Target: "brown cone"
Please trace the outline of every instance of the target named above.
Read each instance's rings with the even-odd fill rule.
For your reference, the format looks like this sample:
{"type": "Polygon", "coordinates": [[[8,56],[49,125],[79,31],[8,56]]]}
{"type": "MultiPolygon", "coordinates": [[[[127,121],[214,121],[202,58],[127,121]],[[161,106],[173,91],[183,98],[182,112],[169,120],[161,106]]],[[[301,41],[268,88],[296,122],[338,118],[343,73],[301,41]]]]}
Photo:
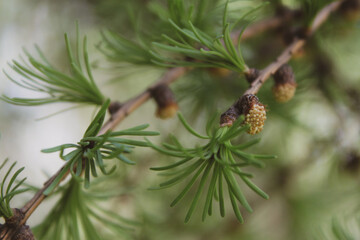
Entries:
{"type": "Polygon", "coordinates": [[[165,84],[161,84],[150,90],[152,96],[157,104],[157,107],[156,116],[162,119],[165,119],[173,117],[176,113],[178,109],[178,106],[175,100],[174,95],[170,88],[165,84]]]}
{"type": "Polygon", "coordinates": [[[264,105],[260,103],[258,98],[254,95],[252,94],[248,94],[243,96],[239,104],[238,108],[240,109],[242,115],[243,113],[245,117],[244,123],[242,124],[249,124],[250,126],[248,133],[252,135],[256,134],[262,131],[263,129],[266,118],[266,110],[264,105]]]}
{"type": "Polygon", "coordinates": [[[273,94],[275,98],[276,101],[279,102],[283,103],[289,101],[294,96],[296,89],[297,85],[295,81],[295,77],[292,68],[287,64],[283,64],[277,71],[274,75],[275,84],[273,88],[273,94]]]}

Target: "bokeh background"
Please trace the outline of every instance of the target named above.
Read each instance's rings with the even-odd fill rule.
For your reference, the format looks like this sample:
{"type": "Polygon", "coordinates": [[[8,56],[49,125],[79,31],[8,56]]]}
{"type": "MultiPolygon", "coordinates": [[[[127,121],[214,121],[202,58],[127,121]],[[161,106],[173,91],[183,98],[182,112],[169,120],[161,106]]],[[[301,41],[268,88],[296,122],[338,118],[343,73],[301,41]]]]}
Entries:
{"type": "MultiPolygon", "coordinates": [[[[360,193],[359,188],[360,138],[360,25],[359,21],[345,21],[339,16],[335,16],[309,41],[303,55],[291,61],[298,83],[297,95],[291,102],[284,104],[275,103],[271,94],[272,81],[265,84],[258,97],[269,107],[268,118],[264,131],[260,135],[262,141],[248,152],[275,154],[279,157],[268,162],[265,169],[250,169],[256,176],[254,181],[271,196],[269,200],[264,200],[246,189],[246,195],[255,212],[250,214],[244,212],[245,223],[239,225],[229,207],[225,218],[221,218],[217,212],[202,224],[199,210],[188,225],[183,223],[190,197],[173,209],[168,206],[180,190],[181,186],[159,191],[148,191],[147,188],[157,185],[162,179],[148,169],[172,161],[150,150],[139,150],[132,155],[139,163],[134,167],[120,166],[118,181],[119,188],[124,188],[124,193],[121,197],[108,201],[107,205],[124,216],[141,221],[130,238],[138,239],[335,239],[334,226],[343,228],[354,239],[360,239],[360,193]]],[[[14,74],[7,63],[24,55],[22,48],[32,51],[37,43],[53,64],[66,69],[63,35],[65,31],[75,37],[75,22],[79,21],[80,33],[88,36],[91,62],[95,69],[94,74],[102,90],[112,99],[124,101],[140,92],[160,77],[165,70],[157,67],[139,66],[126,67],[108,62],[95,46],[101,42],[100,31],[108,28],[126,35],[131,35],[128,6],[132,6],[140,12],[146,12],[154,1],[92,1],[0,0],[0,67],[10,74],[14,74]]],[[[39,186],[64,163],[54,154],[44,154],[39,150],[61,144],[76,142],[80,139],[96,109],[87,107],[71,110],[42,120],[38,119],[71,106],[66,104],[53,104],[48,106],[32,107],[14,106],[0,101],[0,158],[18,162],[18,167],[25,166],[23,174],[31,185],[39,186]]],[[[212,113],[224,111],[246,88],[245,79],[234,72],[221,77],[206,69],[194,71],[172,85],[181,110],[196,129],[203,132],[207,120],[212,113]]],[[[131,115],[120,125],[121,129],[148,122],[153,130],[160,131],[161,135],[153,140],[158,143],[166,140],[170,132],[190,146],[197,143],[180,126],[176,117],[166,121],[157,119],[154,114],[156,108],[154,102],[149,101],[131,115]]],[[[244,57],[249,66],[263,67],[274,59],[285,46],[278,32],[270,31],[243,43],[244,57]]],[[[1,93],[13,97],[36,96],[31,92],[24,90],[11,83],[2,72],[0,78],[1,93]]],[[[41,222],[57,199],[50,199],[38,208],[27,224],[32,227],[41,222]]],[[[14,200],[14,206],[20,206],[32,196],[29,192],[14,200]]],[[[265,10],[257,20],[270,16],[272,11],[265,10]]],[[[298,2],[288,0],[283,3],[295,8],[298,2]]],[[[118,238],[128,239],[129,235],[118,238]]]]}

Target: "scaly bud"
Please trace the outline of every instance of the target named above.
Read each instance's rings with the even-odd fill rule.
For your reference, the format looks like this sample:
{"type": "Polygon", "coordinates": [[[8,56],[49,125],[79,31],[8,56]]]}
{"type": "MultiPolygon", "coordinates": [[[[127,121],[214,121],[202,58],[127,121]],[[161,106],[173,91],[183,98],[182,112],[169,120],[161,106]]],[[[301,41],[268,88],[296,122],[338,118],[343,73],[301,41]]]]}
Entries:
{"type": "Polygon", "coordinates": [[[273,88],[273,93],[276,100],[276,101],[281,102],[286,102],[290,100],[294,95],[296,90],[297,85],[295,81],[295,77],[292,69],[289,65],[285,64],[284,63],[277,71],[274,75],[275,84],[273,88]]]}
{"type": "Polygon", "coordinates": [[[251,94],[247,94],[243,96],[238,104],[237,108],[240,110],[241,114],[244,114],[245,117],[244,124],[249,124],[250,126],[250,130],[249,128],[248,133],[253,135],[258,133],[262,131],[266,117],[266,110],[264,105],[260,103],[258,98],[255,95],[251,94]]]}
{"type": "Polygon", "coordinates": [[[162,119],[165,119],[173,117],[176,113],[178,109],[178,106],[175,100],[174,95],[170,88],[165,84],[162,84],[155,87],[150,90],[152,96],[156,102],[157,103],[157,107],[156,116],[162,119]]]}
{"type": "Polygon", "coordinates": [[[256,80],[256,78],[258,78],[260,74],[260,70],[259,70],[255,68],[251,68],[246,72],[245,73],[245,77],[248,82],[248,83],[252,84],[251,83],[256,80]]]}
{"type": "Polygon", "coordinates": [[[28,225],[21,225],[21,221],[24,217],[24,213],[19,209],[15,208],[12,209],[13,214],[10,218],[6,218],[5,220],[5,224],[3,225],[0,224],[0,228],[11,229],[15,230],[15,234],[11,237],[11,239],[16,240],[35,240],[35,239],[28,225]]]}
{"type": "Polygon", "coordinates": [[[116,102],[111,102],[108,108],[109,113],[112,115],[114,115],[123,105],[122,103],[115,101],[116,102]]]}
{"type": "Polygon", "coordinates": [[[31,231],[29,227],[30,226],[24,225],[22,226],[18,229],[16,235],[11,239],[16,240],[35,240],[35,239],[32,232],[31,231]]]}
{"type": "Polygon", "coordinates": [[[231,126],[236,121],[240,114],[238,109],[236,107],[232,106],[225,112],[221,115],[220,120],[220,127],[231,126]]]}

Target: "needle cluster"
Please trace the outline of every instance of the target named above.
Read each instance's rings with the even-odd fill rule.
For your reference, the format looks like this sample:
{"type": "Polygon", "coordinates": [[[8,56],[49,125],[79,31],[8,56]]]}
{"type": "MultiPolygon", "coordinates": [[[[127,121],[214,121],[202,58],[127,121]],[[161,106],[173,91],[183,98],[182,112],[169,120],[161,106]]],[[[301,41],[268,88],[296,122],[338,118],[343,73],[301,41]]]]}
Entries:
{"type": "Polygon", "coordinates": [[[198,204],[202,195],[206,195],[202,213],[202,220],[205,220],[207,215],[212,216],[212,206],[214,200],[218,202],[221,216],[225,216],[225,203],[224,192],[228,192],[229,197],[235,214],[239,221],[243,223],[243,218],[240,212],[238,202],[248,211],[253,212],[238,182],[239,179],[251,189],[262,197],[268,200],[268,195],[251,181],[252,174],[245,172],[244,168],[251,166],[258,167],[264,167],[264,163],[260,160],[275,158],[273,155],[264,155],[252,154],[244,152],[245,149],[257,143],[260,139],[256,139],[239,144],[234,144],[231,142],[249,130],[249,125],[243,125],[244,117],[240,117],[231,127],[214,127],[211,121],[207,124],[206,131],[208,135],[204,136],[196,132],[185,120],[181,114],[179,114],[179,119],[188,132],[198,138],[207,140],[206,144],[198,147],[186,148],[173,136],[173,144],[163,143],[162,147],[149,143],[152,148],[163,154],[180,159],[172,164],[160,167],[152,167],[151,169],[155,171],[163,171],[165,176],[170,176],[169,180],[162,182],[159,186],[151,189],[157,190],[170,187],[181,182],[187,182],[184,188],[172,202],[171,206],[176,205],[194,187],[195,193],[184,222],[188,222],[198,204]]]}

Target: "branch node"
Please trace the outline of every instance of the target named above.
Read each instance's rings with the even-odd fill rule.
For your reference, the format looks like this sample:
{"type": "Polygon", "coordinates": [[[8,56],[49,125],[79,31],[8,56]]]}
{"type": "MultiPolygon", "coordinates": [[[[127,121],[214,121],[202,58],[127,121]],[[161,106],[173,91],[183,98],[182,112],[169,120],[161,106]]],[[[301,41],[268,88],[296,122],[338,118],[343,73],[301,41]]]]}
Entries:
{"type": "Polygon", "coordinates": [[[5,219],[6,225],[8,225],[10,227],[14,227],[19,226],[21,221],[24,217],[24,213],[19,209],[18,208],[14,208],[12,209],[13,213],[13,216],[9,217],[11,218],[7,218],[5,219]]]}
{"type": "Polygon", "coordinates": [[[245,77],[249,84],[250,84],[258,78],[260,74],[260,70],[259,70],[255,68],[251,68],[246,72],[245,73],[245,77]]]}
{"type": "Polygon", "coordinates": [[[111,102],[108,108],[108,111],[112,117],[123,105],[123,104],[117,101],[113,101],[115,102],[111,102]]]}
{"type": "Polygon", "coordinates": [[[237,119],[240,115],[239,109],[234,106],[231,106],[228,110],[223,113],[220,118],[220,127],[232,126],[232,125],[237,119]]]}
{"type": "Polygon", "coordinates": [[[35,240],[34,236],[31,230],[28,225],[22,225],[17,231],[16,235],[11,239],[13,240],[35,240]]]}
{"type": "Polygon", "coordinates": [[[25,217],[25,215],[22,210],[15,208],[11,210],[13,210],[13,216],[5,219],[5,224],[1,225],[0,223],[0,233],[1,239],[20,240],[35,240],[35,239],[29,227],[23,223],[22,222],[25,217]]]}

